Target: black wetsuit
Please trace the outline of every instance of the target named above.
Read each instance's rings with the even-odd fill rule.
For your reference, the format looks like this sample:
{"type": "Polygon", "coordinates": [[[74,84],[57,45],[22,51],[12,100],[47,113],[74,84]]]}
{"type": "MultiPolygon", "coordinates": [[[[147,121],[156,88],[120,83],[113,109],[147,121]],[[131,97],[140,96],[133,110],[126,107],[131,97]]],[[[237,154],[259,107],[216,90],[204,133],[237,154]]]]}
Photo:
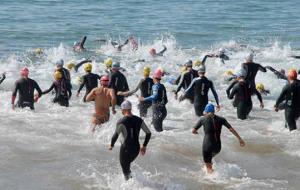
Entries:
{"type": "Polygon", "coordinates": [[[267,70],[268,69],[276,75],[278,79],[288,80],[287,76],[286,76],[282,73],[276,70],[272,67],[270,66],[266,66],[267,70]]]}
{"type": "Polygon", "coordinates": [[[213,82],[209,80],[204,76],[205,77],[199,77],[194,79],[188,88],[185,92],[184,97],[194,96],[194,106],[195,112],[197,116],[202,116],[203,114],[204,109],[208,102],[208,93],[209,89],[211,90],[215,98],[217,105],[219,105],[219,101],[218,96],[214,87],[213,82]]]}
{"type": "Polygon", "coordinates": [[[233,103],[234,107],[237,107],[237,117],[242,120],[247,119],[247,117],[251,111],[252,109],[251,89],[251,86],[249,82],[241,81],[239,82],[237,82],[232,89],[232,90],[228,97],[230,99],[234,99],[233,103]]]}
{"type": "Polygon", "coordinates": [[[216,155],[221,151],[221,140],[220,136],[222,128],[223,125],[227,127],[228,129],[232,128],[225,118],[217,116],[218,115],[207,115],[200,118],[200,119],[194,127],[195,129],[199,129],[202,125],[203,126],[205,135],[203,140],[202,151],[203,156],[205,164],[206,163],[212,163],[212,158],[216,155]]]}
{"type": "Polygon", "coordinates": [[[67,85],[70,89],[71,91],[72,87],[71,80],[71,76],[69,70],[65,68],[61,68],[61,69],[56,70],[62,73],[62,79],[64,79],[67,84],[67,85]]]}
{"type": "MultiPolygon", "coordinates": [[[[136,92],[137,92],[139,88],[141,92],[141,97],[147,98],[147,97],[151,96],[152,88],[152,87],[154,84],[153,79],[149,77],[141,79],[139,83],[136,88],[128,93],[128,96],[130,96],[136,92]]],[[[140,117],[145,117],[147,116],[148,108],[153,104],[150,102],[140,102],[138,106],[140,113],[140,117]]]]}
{"type": "Polygon", "coordinates": [[[54,89],[55,91],[55,96],[53,100],[53,103],[57,103],[62,106],[68,107],[69,105],[69,99],[71,98],[72,94],[70,87],[68,87],[68,83],[63,79],[59,81],[54,81],[48,90],[47,90],[41,93],[44,94],[46,94],[50,92],[54,89]]]}
{"type": "Polygon", "coordinates": [[[286,126],[290,128],[288,129],[291,131],[297,129],[296,122],[296,121],[300,116],[300,81],[298,80],[297,80],[291,84],[287,84],[283,89],[281,93],[276,102],[275,107],[277,107],[278,108],[281,102],[285,101],[285,114],[286,126]]]}
{"type": "MultiPolygon", "coordinates": [[[[179,81],[177,89],[175,92],[176,95],[181,89],[182,87],[185,90],[189,87],[194,78],[197,78],[198,76],[198,72],[196,70],[192,69],[190,69],[192,70],[181,75],[180,81],[179,81]]],[[[189,99],[193,104],[194,98],[193,96],[189,96],[185,98],[189,99]]],[[[191,94],[194,94],[192,91],[191,94]]]]}
{"type": "Polygon", "coordinates": [[[260,65],[261,64],[253,63],[244,63],[243,62],[242,67],[246,70],[247,74],[245,78],[246,81],[250,81],[249,82],[251,86],[251,91],[252,89],[251,95],[260,93],[257,91],[256,86],[255,79],[258,71],[265,72],[267,72],[266,68],[260,65]]]}
{"type": "Polygon", "coordinates": [[[4,81],[6,77],[5,74],[3,74],[1,79],[0,80],[0,84],[4,81]]]}
{"type": "Polygon", "coordinates": [[[88,60],[84,60],[75,65],[74,69],[75,71],[76,73],[80,67],[84,64],[87,63],[91,62],[93,61],[86,59],[88,60]]]}
{"type": "Polygon", "coordinates": [[[163,122],[167,115],[167,112],[166,105],[168,102],[167,94],[166,89],[164,85],[160,83],[157,83],[153,85],[152,90],[152,95],[144,99],[144,102],[152,102],[153,115],[152,118],[152,123],[156,131],[160,132],[163,131],[163,122]]]}
{"type": "Polygon", "coordinates": [[[111,147],[113,147],[118,138],[118,134],[122,133],[124,140],[120,148],[120,153],[119,157],[122,170],[126,180],[130,179],[130,172],[131,174],[130,166],[131,164],[135,159],[138,155],[140,150],[139,136],[140,130],[141,128],[146,134],[146,136],[144,141],[143,146],[146,147],[149,141],[151,136],[151,132],[150,131],[142,119],[138,117],[133,115],[134,116],[126,116],[119,120],[117,124],[116,130],[111,140],[111,147]]]}
{"type": "Polygon", "coordinates": [[[86,97],[92,89],[96,88],[97,86],[98,88],[98,81],[100,78],[100,76],[96,74],[92,73],[87,73],[87,74],[83,76],[83,81],[80,86],[77,92],[80,93],[80,92],[85,85],[86,87],[86,92],[84,96],[83,101],[86,102],[86,97]]]}
{"type": "Polygon", "coordinates": [[[14,97],[16,97],[18,90],[19,92],[19,98],[17,104],[17,106],[22,108],[27,107],[29,107],[32,111],[34,108],[34,90],[37,90],[40,98],[41,94],[42,96],[42,92],[37,82],[29,78],[25,79],[26,78],[22,78],[18,80],[17,79],[12,95],[14,97]]]}
{"type": "Polygon", "coordinates": [[[87,38],[88,37],[84,36],[79,43],[75,44],[73,48],[74,50],[75,51],[80,52],[85,50],[84,45],[86,41],[87,38]]]}
{"type": "Polygon", "coordinates": [[[162,55],[166,52],[167,48],[168,47],[164,46],[163,45],[164,49],[160,51],[160,52],[155,54],[155,56],[164,56],[162,55]]]}
{"type": "Polygon", "coordinates": [[[116,94],[120,91],[124,92],[125,91],[129,91],[129,89],[126,77],[119,71],[115,71],[117,72],[112,72],[111,77],[109,83],[109,88],[115,89],[114,90],[116,95],[117,101],[117,105],[119,105],[119,107],[124,100],[124,96],[120,96],[116,94]]]}

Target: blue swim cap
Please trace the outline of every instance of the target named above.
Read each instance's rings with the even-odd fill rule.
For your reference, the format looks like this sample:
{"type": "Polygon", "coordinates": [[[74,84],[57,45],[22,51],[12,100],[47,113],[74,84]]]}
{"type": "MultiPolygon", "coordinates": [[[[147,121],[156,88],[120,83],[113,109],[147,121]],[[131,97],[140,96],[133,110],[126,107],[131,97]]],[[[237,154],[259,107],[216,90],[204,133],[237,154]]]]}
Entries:
{"type": "Polygon", "coordinates": [[[209,103],[208,103],[205,108],[204,112],[207,113],[214,113],[215,112],[215,108],[213,104],[209,103]]]}
{"type": "Polygon", "coordinates": [[[117,69],[121,68],[120,67],[120,62],[115,62],[112,64],[112,68],[117,69]]]}

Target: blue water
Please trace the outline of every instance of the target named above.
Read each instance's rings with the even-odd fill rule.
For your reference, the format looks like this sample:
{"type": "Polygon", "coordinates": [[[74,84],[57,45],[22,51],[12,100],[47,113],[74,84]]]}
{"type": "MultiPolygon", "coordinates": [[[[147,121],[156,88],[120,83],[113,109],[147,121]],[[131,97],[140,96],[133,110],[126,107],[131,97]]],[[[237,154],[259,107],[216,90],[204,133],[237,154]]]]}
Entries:
{"type": "Polygon", "coordinates": [[[257,0],[249,1],[222,0],[214,1],[178,1],[174,0],[164,1],[133,1],[129,0],[119,1],[76,0],[70,1],[54,0],[50,1],[42,0],[29,0],[25,1],[19,0],[2,0],[0,8],[0,51],[2,55],[8,52],[21,51],[30,47],[51,47],[56,46],[61,42],[70,45],[84,35],[88,35],[87,47],[94,47],[93,39],[108,36],[116,38],[120,36],[124,38],[132,33],[144,42],[151,41],[155,38],[159,38],[163,35],[174,35],[181,48],[200,47],[206,48],[223,41],[235,40],[246,44],[251,43],[261,46],[266,45],[277,39],[284,44],[290,43],[293,48],[300,48],[300,12],[298,7],[299,1],[295,0],[285,1],[270,0],[264,1],[257,0]]]}

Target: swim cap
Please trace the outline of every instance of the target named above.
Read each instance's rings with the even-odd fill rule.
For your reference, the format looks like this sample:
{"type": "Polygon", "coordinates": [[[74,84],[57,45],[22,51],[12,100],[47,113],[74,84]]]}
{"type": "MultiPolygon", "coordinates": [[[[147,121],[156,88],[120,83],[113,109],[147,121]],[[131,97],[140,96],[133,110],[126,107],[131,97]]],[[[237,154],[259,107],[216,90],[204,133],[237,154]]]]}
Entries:
{"type": "Polygon", "coordinates": [[[86,63],[84,66],[84,70],[87,72],[91,72],[92,70],[92,64],[90,63],[86,63]]]}
{"type": "Polygon", "coordinates": [[[206,113],[214,113],[215,112],[215,108],[213,104],[209,103],[208,103],[205,108],[204,111],[206,113]]]}
{"type": "Polygon", "coordinates": [[[200,73],[205,73],[206,71],[206,69],[204,65],[201,65],[198,71],[200,73]]]}
{"type": "Polygon", "coordinates": [[[73,44],[73,46],[76,46],[78,43],[76,40],[73,44]]]}
{"type": "Polygon", "coordinates": [[[149,76],[150,74],[150,70],[151,72],[150,67],[146,66],[145,68],[144,66],[143,72],[144,76],[149,76]]]}
{"type": "Polygon", "coordinates": [[[56,66],[63,67],[64,65],[64,61],[65,60],[61,59],[56,62],[56,66]]]}
{"type": "Polygon", "coordinates": [[[100,84],[105,87],[108,86],[109,82],[109,76],[107,75],[103,75],[105,76],[102,76],[100,80],[100,84]]]}
{"type": "Polygon", "coordinates": [[[23,67],[25,68],[22,68],[20,72],[21,76],[23,76],[28,77],[29,73],[29,71],[27,67],[23,67]]]}
{"type": "Polygon", "coordinates": [[[297,78],[297,71],[294,69],[290,69],[292,70],[289,70],[288,74],[288,78],[291,80],[296,80],[297,78]]]}
{"type": "Polygon", "coordinates": [[[115,62],[112,64],[112,68],[115,69],[120,69],[120,62],[115,62]]]}
{"type": "Polygon", "coordinates": [[[231,70],[227,70],[225,73],[226,76],[232,76],[233,75],[233,71],[231,70]]]}
{"type": "Polygon", "coordinates": [[[219,54],[224,54],[225,53],[225,49],[224,48],[220,48],[219,50],[219,54]]]}
{"type": "Polygon", "coordinates": [[[156,70],[153,74],[153,78],[161,80],[160,79],[162,78],[163,74],[162,70],[159,68],[157,69],[156,70]]]}
{"type": "Polygon", "coordinates": [[[254,56],[254,54],[253,53],[249,53],[246,57],[245,60],[246,58],[246,62],[253,62],[254,56]]]}
{"type": "Polygon", "coordinates": [[[104,65],[105,64],[107,68],[111,68],[112,66],[113,61],[112,58],[108,58],[104,61],[104,65]]]}
{"type": "Polygon", "coordinates": [[[56,80],[60,80],[62,77],[62,73],[58,71],[57,70],[54,74],[54,79],[56,80]]]}
{"type": "Polygon", "coordinates": [[[149,52],[153,57],[156,53],[156,49],[152,48],[149,50],[149,52]]]}
{"type": "Polygon", "coordinates": [[[35,51],[36,54],[42,54],[43,52],[41,48],[36,48],[35,51]]]}
{"type": "Polygon", "coordinates": [[[193,65],[193,64],[192,60],[188,60],[185,64],[186,67],[192,67],[193,65]]]}
{"type": "Polygon", "coordinates": [[[200,60],[196,60],[194,63],[194,66],[198,66],[202,65],[202,62],[200,60]]]}
{"type": "Polygon", "coordinates": [[[132,105],[130,101],[126,100],[121,104],[121,109],[124,110],[131,110],[132,109],[132,105]]]}
{"type": "Polygon", "coordinates": [[[256,89],[259,91],[264,91],[265,89],[263,84],[261,83],[260,83],[256,85],[256,89]]]}
{"type": "Polygon", "coordinates": [[[71,69],[75,67],[75,62],[72,61],[68,63],[66,67],[70,70],[73,70],[71,69]]]}

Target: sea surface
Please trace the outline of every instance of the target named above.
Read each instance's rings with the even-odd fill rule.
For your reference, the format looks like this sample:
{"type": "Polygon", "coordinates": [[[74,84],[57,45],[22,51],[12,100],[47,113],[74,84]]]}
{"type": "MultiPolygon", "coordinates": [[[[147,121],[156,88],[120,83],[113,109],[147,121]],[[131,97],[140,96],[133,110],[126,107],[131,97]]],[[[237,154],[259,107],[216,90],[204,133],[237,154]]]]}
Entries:
{"type": "MultiPolygon", "coordinates": [[[[300,20],[299,1],[256,0],[248,1],[221,0],[209,1],[181,1],[177,0],[161,1],[147,0],[143,1],[123,0],[119,1],[75,0],[0,0],[0,72],[6,72],[7,78],[0,86],[0,188],[7,190],[49,190],[144,189],[185,190],[202,189],[216,190],[227,189],[291,189],[297,190],[300,186],[300,130],[289,132],[284,126],[284,111],[274,112],[273,106],[286,81],[277,79],[273,72],[258,73],[256,82],[264,84],[272,93],[264,97],[265,109],[260,109],[257,98],[253,97],[254,106],[249,119],[242,121],[236,119],[236,111],[226,96],[225,90],[229,84],[224,79],[224,71],[238,68],[249,52],[255,52],[255,61],[265,66],[269,65],[277,69],[300,68],[300,60],[294,59],[290,55],[300,55],[300,20]],[[107,149],[116,124],[121,116],[121,110],[93,134],[89,131],[93,110],[93,103],[82,103],[84,89],[77,98],[78,76],[85,74],[81,67],[78,73],[72,72],[73,94],[69,109],[52,104],[53,93],[43,96],[35,106],[35,111],[24,109],[11,110],[11,91],[22,67],[27,66],[30,70],[30,77],[36,80],[44,91],[49,88],[53,80],[52,76],[56,61],[61,58],[67,62],[89,58],[93,60],[93,72],[103,75],[105,67],[102,61],[111,56],[114,61],[120,61],[128,80],[130,89],[134,89],[142,76],[143,66],[150,66],[153,70],[160,66],[170,74],[164,77],[163,82],[167,87],[169,101],[167,105],[168,115],[164,123],[165,132],[156,133],[151,125],[151,112],[145,120],[150,127],[153,134],[145,156],[139,156],[132,166],[133,178],[126,182],[123,177],[118,158],[119,142],[112,152],[107,149]],[[178,76],[182,65],[189,59],[194,61],[209,53],[217,53],[220,48],[224,48],[230,59],[223,65],[219,59],[212,58],[207,60],[207,75],[214,83],[220,97],[221,111],[217,114],[225,117],[246,141],[246,147],[240,148],[236,138],[224,127],[222,135],[222,152],[214,158],[215,174],[207,175],[204,169],[202,158],[203,130],[199,130],[199,135],[192,135],[191,129],[198,119],[194,113],[193,106],[186,101],[180,103],[175,100],[172,91],[177,88],[166,82],[178,76]],[[129,46],[125,46],[122,52],[117,52],[107,41],[124,42],[128,36],[135,36],[140,48],[133,52],[129,46]],[[88,36],[86,43],[87,52],[75,53],[72,49],[73,41],[79,41],[84,35],[88,36]],[[147,53],[150,48],[162,49],[162,45],[166,45],[168,49],[163,57],[153,58],[147,53]],[[35,48],[43,49],[43,55],[35,55],[35,48]],[[135,62],[143,58],[146,62],[135,62]]],[[[136,95],[128,98],[134,105],[133,113],[138,114],[136,95]]],[[[209,94],[212,101],[214,96],[209,94]]]]}

